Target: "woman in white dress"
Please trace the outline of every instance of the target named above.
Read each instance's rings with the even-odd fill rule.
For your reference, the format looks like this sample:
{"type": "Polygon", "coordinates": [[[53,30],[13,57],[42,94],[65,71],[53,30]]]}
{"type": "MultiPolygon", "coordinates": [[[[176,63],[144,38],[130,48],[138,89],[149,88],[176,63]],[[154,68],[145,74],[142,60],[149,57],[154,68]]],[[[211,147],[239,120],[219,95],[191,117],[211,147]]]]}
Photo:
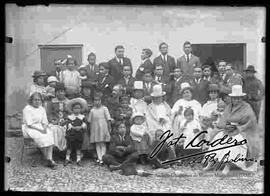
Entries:
{"type": "Polygon", "coordinates": [[[202,108],[200,103],[194,99],[192,97],[192,88],[189,83],[183,83],[181,84],[181,88],[180,95],[181,93],[183,98],[182,98],[177,101],[176,102],[173,107],[171,111],[172,115],[171,120],[172,118],[172,125],[173,133],[175,137],[179,136],[181,134],[180,127],[181,121],[185,120],[183,112],[186,110],[184,109],[191,108],[194,112],[194,118],[195,120],[199,120],[199,117],[201,113],[202,108]]]}
{"type": "Polygon", "coordinates": [[[43,99],[41,94],[37,92],[36,92],[31,95],[29,99],[29,103],[23,110],[23,120],[22,129],[23,135],[26,139],[28,137],[32,138],[39,148],[40,148],[44,155],[48,163],[48,167],[55,169],[57,165],[56,164],[53,160],[52,157],[54,142],[52,131],[50,129],[49,130],[47,117],[45,109],[42,107],[42,103],[43,99]]]}

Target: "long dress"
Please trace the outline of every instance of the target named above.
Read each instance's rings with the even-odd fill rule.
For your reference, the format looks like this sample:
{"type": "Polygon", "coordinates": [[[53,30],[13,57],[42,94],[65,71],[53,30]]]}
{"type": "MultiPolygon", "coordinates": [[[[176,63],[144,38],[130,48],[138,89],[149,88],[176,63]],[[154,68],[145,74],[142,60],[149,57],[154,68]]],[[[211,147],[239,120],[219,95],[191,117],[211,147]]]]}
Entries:
{"type": "Polygon", "coordinates": [[[97,107],[93,107],[89,114],[88,121],[90,124],[90,143],[107,142],[109,142],[111,137],[110,136],[109,130],[108,127],[108,121],[111,120],[111,117],[107,107],[103,106],[102,106],[98,108],[97,107]]]}
{"type": "MultiPolygon", "coordinates": [[[[225,108],[224,112],[219,121],[217,126],[221,131],[214,137],[212,141],[221,138],[225,134],[224,130],[227,122],[237,123],[236,127],[240,132],[232,137],[232,141],[236,138],[238,142],[244,139],[248,140],[246,144],[233,147],[217,151],[216,152],[216,159],[221,160],[224,155],[230,151],[229,159],[235,159],[239,153],[241,158],[257,158],[259,151],[258,147],[257,126],[256,117],[250,105],[243,101],[241,104],[233,108],[231,103],[225,108]]],[[[247,166],[247,162],[239,161],[234,163],[239,167],[243,169],[247,166]]],[[[224,145],[218,145],[212,148],[210,146],[209,150],[215,149],[226,146],[224,145]]]]}
{"type": "Polygon", "coordinates": [[[151,139],[151,144],[153,140],[154,142],[155,131],[158,129],[160,129],[164,131],[165,132],[169,130],[171,130],[171,108],[165,101],[158,105],[153,103],[149,104],[147,108],[146,119],[148,127],[148,133],[151,139]],[[165,119],[165,123],[163,124],[160,123],[160,118],[161,118],[165,119]]]}
{"type": "Polygon", "coordinates": [[[202,107],[201,109],[201,104],[197,101],[193,99],[193,100],[188,101],[184,99],[179,99],[174,105],[171,111],[172,115],[172,128],[174,135],[178,135],[182,133],[180,132],[180,128],[181,120],[182,122],[185,118],[184,117],[184,112],[186,108],[191,107],[192,110],[193,108],[194,115],[194,119],[199,120],[199,117],[201,113],[202,107]],[[176,114],[181,106],[183,107],[183,110],[181,115],[176,115],[176,114]]]}
{"type": "Polygon", "coordinates": [[[54,140],[52,132],[48,126],[47,131],[46,135],[37,130],[29,127],[31,125],[41,128],[42,128],[42,124],[47,125],[48,125],[48,122],[46,113],[45,109],[41,106],[37,108],[34,107],[30,105],[27,105],[23,110],[23,120],[22,129],[23,135],[26,139],[28,137],[32,138],[39,148],[40,147],[48,147],[54,145],[54,140]]]}

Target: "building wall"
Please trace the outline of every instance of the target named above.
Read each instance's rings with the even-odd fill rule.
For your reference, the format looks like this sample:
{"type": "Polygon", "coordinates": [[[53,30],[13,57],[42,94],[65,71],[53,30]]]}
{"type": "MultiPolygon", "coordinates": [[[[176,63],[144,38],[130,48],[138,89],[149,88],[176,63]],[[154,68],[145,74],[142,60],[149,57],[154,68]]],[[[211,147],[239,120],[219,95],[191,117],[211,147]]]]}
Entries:
{"type": "Polygon", "coordinates": [[[86,62],[87,56],[89,52],[95,52],[97,55],[97,62],[106,61],[114,56],[114,47],[119,44],[125,45],[125,53],[131,60],[135,71],[140,63],[140,54],[142,49],[147,47],[153,50],[153,58],[158,55],[158,44],[165,41],[169,44],[169,53],[174,56],[178,57],[183,54],[182,45],[187,39],[193,43],[247,43],[247,64],[254,64],[258,72],[257,74],[260,79],[264,78],[265,55],[264,53],[265,47],[260,38],[265,35],[265,8],[239,8],[213,7],[209,8],[203,7],[174,7],[138,6],[134,7],[130,6],[89,6],[75,5],[69,6],[59,5],[55,5],[47,7],[40,6],[18,7],[9,3],[6,7],[6,35],[13,37],[13,44],[6,44],[6,70],[7,77],[6,86],[7,112],[12,112],[16,110],[21,110],[25,105],[28,90],[32,82],[32,73],[36,70],[40,69],[40,52],[37,46],[40,44],[83,44],[83,62],[86,62]]]}

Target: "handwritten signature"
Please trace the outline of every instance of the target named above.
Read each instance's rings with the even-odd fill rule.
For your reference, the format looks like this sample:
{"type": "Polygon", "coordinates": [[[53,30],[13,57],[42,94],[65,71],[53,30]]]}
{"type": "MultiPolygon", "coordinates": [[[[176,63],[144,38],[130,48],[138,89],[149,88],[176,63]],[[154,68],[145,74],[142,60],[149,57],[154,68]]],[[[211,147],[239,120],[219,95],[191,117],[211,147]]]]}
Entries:
{"type": "MultiPolygon", "coordinates": [[[[230,162],[247,161],[257,161],[253,158],[249,158],[251,159],[241,157],[240,158],[241,154],[239,154],[233,159],[229,159],[230,154],[230,150],[225,154],[224,155],[222,159],[218,163],[218,159],[216,157],[217,154],[214,152],[224,149],[230,148],[247,144],[247,140],[245,139],[238,141],[234,139],[228,135],[225,135],[221,138],[212,141],[208,141],[204,139],[199,140],[195,140],[204,134],[209,132],[205,131],[202,131],[197,134],[184,148],[193,147],[201,148],[204,144],[208,147],[214,147],[220,145],[220,146],[225,145],[227,145],[219,148],[218,148],[189,155],[181,157],[179,157],[169,160],[162,162],[162,164],[167,164],[175,162],[181,160],[191,158],[193,157],[193,160],[190,161],[189,164],[199,163],[203,163],[203,165],[207,166],[208,162],[213,164],[211,166],[218,164],[216,169],[219,169],[222,165],[222,164],[230,162]]],[[[185,139],[186,138],[182,133],[179,137],[173,138],[173,132],[172,134],[170,130],[168,130],[161,135],[159,139],[161,140],[159,144],[154,148],[150,154],[149,158],[154,158],[162,149],[165,144],[167,144],[167,148],[172,146],[176,146],[181,139],[185,139]]]]}

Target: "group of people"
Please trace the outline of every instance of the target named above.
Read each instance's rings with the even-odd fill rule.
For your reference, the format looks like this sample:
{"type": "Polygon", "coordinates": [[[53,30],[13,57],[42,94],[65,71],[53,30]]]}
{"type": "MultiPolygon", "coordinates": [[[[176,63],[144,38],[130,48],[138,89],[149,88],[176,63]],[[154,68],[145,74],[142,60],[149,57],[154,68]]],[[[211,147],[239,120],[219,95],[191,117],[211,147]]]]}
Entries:
{"type": "MultiPolygon", "coordinates": [[[[201,65],[200,59],[193,54],[191,43],[187,41],[183,44],[184,55],[176,60],[168,54],[168,44],[164,42],[159,45],[160,54],[151,63],[152,50],[143,48],[141,55],[142,62],[133,76],[133,69],[130,58],[124,57],[124,47],[120,45],[115,47],[115,57],[109,61],[96,64],[96,56],[93,52],[88,55],[88,65],[77,66],[76,60],[69,54],[66,59],[58,59],[54,60],[55,70],[51,73],[46,73],[42,71],[35,71],[33,75],[33,84],[30,89],[30,96],[28,104],[23,111],[23,133],[25,137],[31,137],[39,146],[48,161],[48,166],[55,169],[57,165],[54,161],[52,155],[54,147],[66,152],[64,166],[72,163],[70,156],[72,151],[76,152],[76,165],[82,166],[81,160],[84,152],[91,151],[99,165],[105,164],[112,170],[124,169],[131,164],[150,164],[153,168],[168,167],[161,162],[201,152],[214,147],[206,145],[190,145],[191,142],[212,141],[227,135],[235,139],[247,139],[247,144],[231,149],[236,154],[241,153],[248,157],[257,157],[259,152],[256,145],[257,123],[259,117],[261,101],[264,95],[264,89],[262,83],[254,76],[255,70],[253,65],[248,66],[243,75],[235,72],[233,65],[222,60],[217,65],[208,62],[201,65]],[[153,157],[149,156],[165,136],[169,129],[173,139],[183,135],[176,145],[166,145],[153,157]]],[[[246,171],[249,167],[246,163],[237,165],[246,171]]],[[[218,152],[220,161],[226,152],[224,150],[218,152]]],[[[222,170],[227,173],[230,169],[230,163],[222,170]]],[[[183,164],[179,160],[176,164],[183,164]]],[[[208,165],[204,169],[209,169],[208,165]]]]}

